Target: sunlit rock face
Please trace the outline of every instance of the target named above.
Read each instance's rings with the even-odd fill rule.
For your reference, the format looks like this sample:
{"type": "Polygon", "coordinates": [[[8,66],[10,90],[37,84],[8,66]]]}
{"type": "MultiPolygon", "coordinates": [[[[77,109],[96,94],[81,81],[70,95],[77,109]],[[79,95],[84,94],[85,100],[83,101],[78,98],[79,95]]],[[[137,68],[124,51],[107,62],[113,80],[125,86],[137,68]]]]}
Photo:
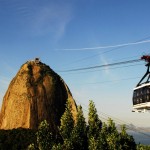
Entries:
{"type": "Polygon", "coordinates": [[[46,119],[50,126],[53,131],[57,130],[57,126],[60,125],[60,119],[65,110],[67,98],[71,102],[73,118],[76,119],[77,110],[75,102],[69,89],[65,83],[60,76],[53,71],[50,67],[36,59],[32,61],[29,61],[22,65],[16,76],[13,78],[3,99],[2,107],[0,115],[0,129],[4,129],[23,128],[37,129],[40,122],[46,119]]]}

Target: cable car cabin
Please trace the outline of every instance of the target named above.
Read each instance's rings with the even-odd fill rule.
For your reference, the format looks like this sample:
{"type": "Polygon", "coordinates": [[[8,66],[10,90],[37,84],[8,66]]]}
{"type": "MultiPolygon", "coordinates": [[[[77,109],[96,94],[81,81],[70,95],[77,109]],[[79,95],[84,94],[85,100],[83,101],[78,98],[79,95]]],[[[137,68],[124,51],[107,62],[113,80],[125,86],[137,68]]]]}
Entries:
{"type": "Polygon", "coordinates": [[[146,64],[147,70],[145,74],[137,85],[134,89],[133,94],[133,112],[150,112],[150,80],[149,82],[150,76],[150,69],[149,71],[150,65],[150,56],[146,55],[144,56],[142,56],[141,59],[143,59],[147,62],[149,63],[146,64]],[[146,79],[146,80],[144,83],[143,80],[144,80],[146,79]],[[147,79],[145,78],[148,77],[147,79]]]}
{"type": "Polygon", "coordinates": [[[134,110],[132,111],[141,112],[146,112],[147,109],[147,111],[150,110],[150,82],[148,83],[144,83],[141,85],[135,88],[134,87],[133,98],[133,108],[134,110]]]}

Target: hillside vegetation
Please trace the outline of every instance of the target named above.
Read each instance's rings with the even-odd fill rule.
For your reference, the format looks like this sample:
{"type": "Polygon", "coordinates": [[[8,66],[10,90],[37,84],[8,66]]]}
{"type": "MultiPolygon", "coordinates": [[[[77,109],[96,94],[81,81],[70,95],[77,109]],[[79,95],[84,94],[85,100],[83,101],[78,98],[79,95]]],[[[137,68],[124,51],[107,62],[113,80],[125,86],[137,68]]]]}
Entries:
{"type": "Polygon", "coordinates": [[[146,150],[150,149],[149,146],[140,145],[136,145],[133,137],[127,134],[125,125],[121,125],[121,131],[118,131],[113,120],[109,118],[107,123],[101,121],[98,116],[97,111],[93,102],[94,101],[90,101],[89,103],[88,122],[86,123],[81,106],[78,106],[77,120],[75,122],[72,115],[70,102],[68,101],[65,111],[60,120],[61,124],[58,128],[59,132],[57,134],[52,131],[49,127],[49,125],[45,119],[40,124],[38,130],[36,131],[29,129],[22,129],[4,130],[0,130],[0,150],[26,150],[24,149],[32,150],[137,150],[146,150]]]}

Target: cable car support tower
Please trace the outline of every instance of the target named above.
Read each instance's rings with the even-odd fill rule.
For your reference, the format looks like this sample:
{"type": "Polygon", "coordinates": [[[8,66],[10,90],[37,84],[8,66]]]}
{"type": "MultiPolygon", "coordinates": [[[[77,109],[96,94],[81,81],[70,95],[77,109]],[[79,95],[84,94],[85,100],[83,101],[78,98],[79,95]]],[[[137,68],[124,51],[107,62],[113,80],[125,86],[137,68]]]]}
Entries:
{"type": "Polygon", "coordinates": [[[132,112],[150,112],[150,80],[149,82],[150,78],[150,56],[148,55],[143,55],[141,58],[141,60],[146,60],[144,61],[148,63],[145,66],[147,67],[147,71],[146,72],[142,78],[139,82],[134,89],[133,94],[133,108],[132,112]],[[144,80],[145,78],[145,82],[143,82],[144,80]]]}
{"type": "Polygon", "coordinates": [[[138,87],[144,79],[148,76],[146,83],[148,83],[150,78],[150,69],[149,71],[150,65],[150,56],[146,55],[145,55],[141,57],[141,59],[147,61],[145,62],[149,62],[144,66],[147,66],[147,70],[145,74],[137,85],[138,87]]]}

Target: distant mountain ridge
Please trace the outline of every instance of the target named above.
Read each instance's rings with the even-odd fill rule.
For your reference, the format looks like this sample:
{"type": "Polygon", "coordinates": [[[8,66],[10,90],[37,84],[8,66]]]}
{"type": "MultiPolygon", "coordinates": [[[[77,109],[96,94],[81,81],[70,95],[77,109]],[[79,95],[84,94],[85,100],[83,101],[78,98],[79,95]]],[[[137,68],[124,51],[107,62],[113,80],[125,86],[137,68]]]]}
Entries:
{"type": "Polygon", "coordinates": [[[37,58],[32,61],[28,61],[24,64],[21,67],[17,74],[12,80],[5,95],[3,99],[2,108],[0,114],[0,129],[25,128],[37,129],[40,122],[46,120],[50,125],[51,129],[55,131],[60,123],[60,119],[65,110],[67,98],[71,102],[72,108],[73,118],[76,119],[77,109],[76,104],[68,87],[60,76],[51,69],[50,67],[43,63],[37,58]]]}

